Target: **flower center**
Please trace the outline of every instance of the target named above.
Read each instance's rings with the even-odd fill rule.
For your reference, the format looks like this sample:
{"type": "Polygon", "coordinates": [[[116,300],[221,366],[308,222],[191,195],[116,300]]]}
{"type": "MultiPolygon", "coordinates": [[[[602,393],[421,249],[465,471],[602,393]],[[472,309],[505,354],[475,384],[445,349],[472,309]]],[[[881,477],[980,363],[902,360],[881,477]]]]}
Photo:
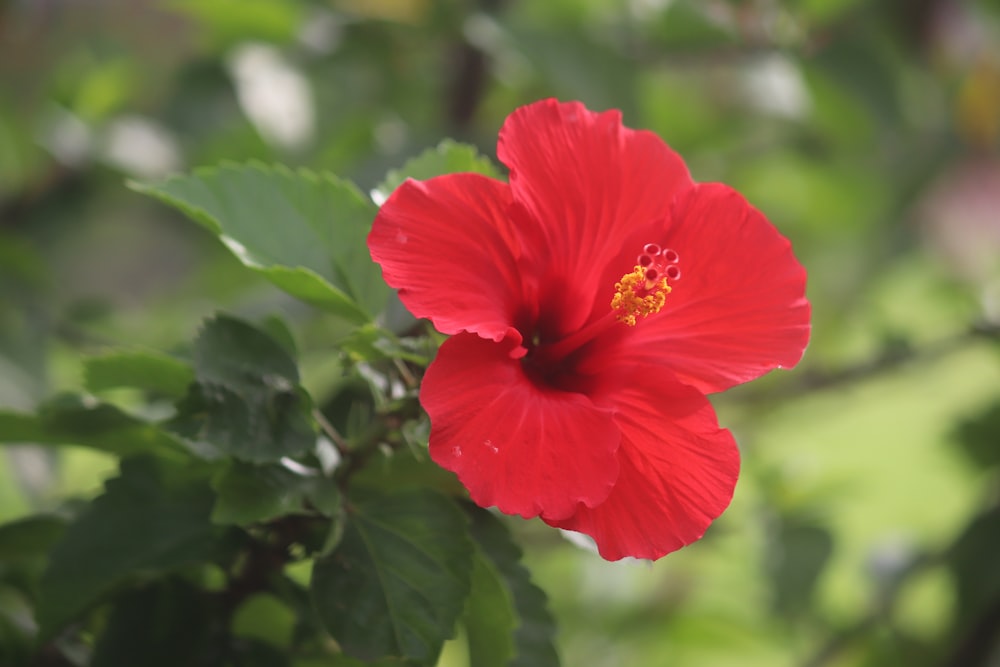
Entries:
{"type": "Polygon", "coordinates": [[[618,321],[630,326],[635,326],[639,317],[646,317],[661,310],[671,289],[668,280],[676,280],[680,278],[679,257],[675,251],[661,247],[653,243],[645,244],[633,270],[625,275],[615,285],[616,292],[610,305],[618,321]]]}
{"type": "Polygon", "coordinates": [[[675,251],[650,243],[644,246],[634,269],[622,277],[615,285],[616,292],[611,301],[611,310],[605,315],[589,322],[581,328],[555,341],[543,342],[537,333],[531,337],[520,355],[513,358],[524,358],[524,364],[548,379],[558,376],[558,370],[568,358],[597,337],[623,324],[635,326],[639,317],[646,317],[661,310],[665,303],[667,295],[673,290],[667,281],[680,279],[679,256],[675,251]]]}

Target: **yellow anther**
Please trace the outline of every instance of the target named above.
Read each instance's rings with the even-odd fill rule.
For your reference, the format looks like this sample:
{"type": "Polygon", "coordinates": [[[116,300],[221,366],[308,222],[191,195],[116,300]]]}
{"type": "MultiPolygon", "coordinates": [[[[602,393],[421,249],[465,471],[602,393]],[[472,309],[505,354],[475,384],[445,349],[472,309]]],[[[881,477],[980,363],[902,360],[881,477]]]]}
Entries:
{"type": "Polygon", "coordinates": [[[630,326],[636,326],[638,316],[646,317],[661,310],[665,303],[667,294],[672,290],[665,277],[654,281],[646,280],[646,269],[637,264],[633,271],[625,275],[615,284],[616,293],[611,302],[611,308],[616,313],[618,321],[630,326]]]}

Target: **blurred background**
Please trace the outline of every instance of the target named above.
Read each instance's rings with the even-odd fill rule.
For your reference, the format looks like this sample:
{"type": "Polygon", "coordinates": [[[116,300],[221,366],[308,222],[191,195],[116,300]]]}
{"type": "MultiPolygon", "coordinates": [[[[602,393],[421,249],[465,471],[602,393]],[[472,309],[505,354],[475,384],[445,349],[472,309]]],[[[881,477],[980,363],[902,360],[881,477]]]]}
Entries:
{"type": "MultiPolygon", "coordinates": [[[[1000,1],[925,0],[0,0],[0,406],[28,409],[57,391],[81,387],[79,357],[110,345],[135,344],[165,349],[191,338],[201,318],[219,308],[252,318],[278,312],[295,323],[310,391],[322,396],[330,368],[327,319],[251,275],[202,229],[125,188],[126,179],[151,179],[224,160],[259,160],[332,171],[369,190],[393,167],[449,135],[494,156],[497,129],[512,108],[545,96],[580,100],[593,109],[619,108],[628,126],[653,129],[685,157],[697,181],[726,181],[740,190],[788,236],[809,272],[815,334],[803,364],[715,398],[721,421],[737,434],[745,467],[732,507],[701,542],[656,563],[606,563],[545,527],[516,520],[527,559],[562,625],[559,640],[565,665],[955,666],[1000,665],[1000,76],[1000,1]]],[[[6,448],[0,458],[0,523],[98,490],[116,462],[90,450],[6,448]]],[[[464,664],[458,648],[446,650],[442,665],[464,664]]]]}

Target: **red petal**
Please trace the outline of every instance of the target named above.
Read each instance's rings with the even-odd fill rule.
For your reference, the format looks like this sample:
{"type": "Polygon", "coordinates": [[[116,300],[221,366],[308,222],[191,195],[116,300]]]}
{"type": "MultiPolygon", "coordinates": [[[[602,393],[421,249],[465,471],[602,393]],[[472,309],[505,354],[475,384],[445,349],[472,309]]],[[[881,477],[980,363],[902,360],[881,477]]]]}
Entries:
{"type": "Polygon", "coordinates": [[[380,209],[368,238],[368,244],[373,260],[381,265],[386,282],[399,290],[399,297],[415,317],[430,318],[440,332],[450,334],[465,330],[499,341],[510,333],[520,298],[520,280],[516,266],[517,244],[509,225],[507,215],[511,202],[510,190],[505,183],[474,174],[451,174],[421,182],[409,180],[398,187],[380,209]]]}
{"type": "Polygon", "coordinates": [[[583,394],[563,392],[534,384],[524,373],[520,361],[510,358],[513,342],[494,343],[470,334],[459,334],[445,341],[424,377],[420,399],[431,419],[430,454],[439,465],[456,473],[476,503],[485,507],[496,505],[502,512],[527,518],[541,514],[564,519],[580,505],[594,506],[606,498],[619,472],[615,454],[620,436],[609,411],[597,408],[583,394]]]}
{"type": "Polygon", "coordinates": [[[714,411],[706,398],[694,389],[669,380],[669,371],[664,370],[667,381],[645,368],[638,376],[615,396],[618,406],[616,421],[623,435],[618,454],[620,469],[615,487],[604,503],[592,508],[582,507],[569,519],[557,520],[543,515],[543,519],[552,526],[587,533],[596,541],[600,554],[609,561],[628,557],[657,559],[700,538],[710,523],[722,513],[730,502],[739,472],[739,454],[730,432],[718,427],[714,411]]]}
{"type": "Polygon", "coordinates": [[[735,191],[721,184],[700,184],[678,199],[662,244],[679,253],[681,276],[674,284],[663,311],[638,325],[624,352],[631,357],[668,364],[678,378],[705,393],[717,392],[747,381],[778,367],[792,367],[798,363],[808,342],[810,330],[810,307],[805,297],[806,272],[793,255],[789,241],[735,191]]]}
{"type": "Polygon", "coordinates": [[[542,312],[553,310],[563,311],[555,321],[561,335],[577,329],[590,313],[596,295],[610,299],[614,286],[600,286],[605,265],[626,256],[630,265],[642,247],[624,248],[622,243],[632,229],[664,218],[675,195],[692,184],[683,160],[652,132],[623,128],[619,111],[591,112],[578,102],[562,103],[548,99],[517,109],[508,117],[499,135],[498,158],[510,168],[510,183],[523,228],[538,231],[531,249],[533,261],[547,263],[548,275],[542,277],[543,294],[538,295],[542,312]]]}

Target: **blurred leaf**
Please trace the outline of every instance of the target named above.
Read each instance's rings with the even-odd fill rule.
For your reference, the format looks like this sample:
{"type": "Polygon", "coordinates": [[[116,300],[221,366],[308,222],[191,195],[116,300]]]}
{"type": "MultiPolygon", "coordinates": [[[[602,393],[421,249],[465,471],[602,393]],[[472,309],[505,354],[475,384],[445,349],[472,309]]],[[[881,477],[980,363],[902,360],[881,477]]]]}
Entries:
{"type": "Polygon", "coordinates": [[[515,650],[512,636],[517,623],[511,594],[494,564],[481,553],[477,553],[474,559],[471,590],[462,619],[466,632],[470,664],[479,667],[505,667],[513,657],[515,650]]]}
{"type": "Polygon", "coordinates": [[[338,489],[333,481],[319,476],[308,476],[296,473],[282,466],[276,465],[260,466],[234,461],[213,477],[212,486],[218,496],[212,512],[212,521],[221,524],[236,524],[243,525],[270,520],[288,514],[309,512],[307,501],[314,509],[334,517],[339,510],[340,499],[338,489]]]}
{"type": "Polygon", "coordinates": [[[220,50],[240,42],[261,40],[278,43],[292,42],[303,21],[303,6],[283,0],[214,0],[208,3],[197,0],[167,0],[166,6],[193,19],[193,23],[206,31],[220,50]]]}
{"type": "Polygon", "coordinates": [[[291,642],[296,621],[295,613],[281,600],[268,592],[250,596],[234,614],[232,621],[232,630],[235,637],[255,639],[276,647],[288,647],[291,642]]]}
{"type": "Polygon", "coordinates": [[[296,362],[281,345],[261,331],[242,321],[219,314],[205,323],[194,344],[196,383],[178,405],[178,415],[167,423],[173,431],[196,443],[207,443],[208,447],[240,459],[258,462],[276,461],[282,457],[301,454],[313,447],[316,441],[316,433],[311,414],[311,400],[300,384],[296,362]]]}
{"type": "Polygon", "coordinates": [[[189,176],[176,176],[157,184],[130,182],[130,187],[176,208],[214,233],[243,264],[260,273],[278,287],[307,302],[357,323],[367,322],[384,308],[389,292],[377,267],[369,258],[364,242],[377,209],[353,184],[326,173],[318,175],[304,170],[296,172],[281,166],[267,167],[257,163],[243,165],[228,163],[220,167],[199,169],[189,176]]]}
{"type": "Polygon", "coordinates": [[[160,580],[146,587],[122,595],[115,602],[103,631],[98,637],[90,667],[119,667],[127,665],[141,665],[145,667],[210,667],[220,664],[223,647],[213,616],[214,608],[207,593],[181,580],[160,580]]]}
{"type": "Polygon", "coordinates": [[[451,636],[469,593],[473,564],[473,546],[466,535],[467,521],[462,512],[447,498],[428,491],[411,491],[391,494],[354,494],[352,512],[341,541],[334,552],[315,564],[311,587],[319,615],[327,629],[347,654],[366,661],[398,656],[423,665],[434,665],[444,641],[451,636]]]}
{"type": "Polygon", "coordinates": [[[849,32],[849,37],[830,41],[810,59],[811,63],[824,70],[845,90],[854,94],[859,101],[868,107],[869,112],[885,126],[897,122],[900,117],[899,78],[890,45],[882,33],[874,29],[874,22],[857,22],[860,29],[849,32]]]}
{"type": "Polygon", "coordinates": [[[962,452],[976,466],[986,468],[1000,466],[1000,401],[989,406],[979,414],[960,422],[955,429],[955,437],[962,452]]]}
{"type": "Polygon", "coordinates": [[[126,387],[156,392],[170,397],[179,398],[184,394],[190,383],[194,381],[194,373],[188,364],[169,355],[151,350],[119,350],[84,359],[84,383],[89,392],[99,392],[110,389],[126,387]]]}
{"type": "Polygon", "coordinates": [[[190,465],[169,464],[149,458],[134,458],[122,461],[120,475],[105,484],[105,490],[67,529],[52,551],[48,568],[42,578],[37,618],[45,637],[50,637],[121,583],[134,576],[166,571],[188,564],[210,561],[218,550],[221,531],[208,520],[214,499],[206,479],[198,475],[190,465]]]}
{"type": "Polygon", "coordinates": [[[548,82],[546,91],[563,99],[574,99],[584,101],[590,109],[620,109],[626,119],[636,116],[635,84],[641,68],[609,39],[603,29],[596,33],[573,31],[562,25],[544,27],[510,25],[511,34],[522,54],[548,82]]]}
{"type": "Polygon", "coordinates": [[[154,425],[131,416],[113,406],[66,393],[41,406],[36,414],[0,410],[0,443],[27,443],[51,445],[74,445],[85,446],[123,456],[147,453],[178,459],[187,457],[189,451],[180,441],[154,425]]]}
{"type": "Polygon", "coordinates": [[[263,641],[251,638],[241,638],[235,645],[231,651],[232,659],[232,664],[241,667],[291,667],[293,658],[292,652],[272,645],[263,641]]]}
{"type": "Polygon", "coordinates": [[[968,628],[976,617],[987,608],[1000,602],[1000,568],[996,567],[1000,559],[1000,507],[994,507],[973,519],[953,545],[946,557],[946,563],[955,578],[958,602],[954,625],[958,628],[968,628]]]}
{"type": "Polygon", "coordinates": [[[53,515],[37,515],[0,525],[0,564],[10,564],[44,559],[48,554],[53,544],[62,536],[67,524],[66,519],[53,515]]]}
{"type": "Polygon", "coordinates": [[[649,27],[657,44],[667,49],[673,48],[707,50],[734,44],[737,40],[733,30],[710,15],[710,8],[705,4],[690,0],[678,0],[668,4],[655,22],[649,27]]]}
{"type": "Polygon", "coordinates": [[[856,162],[835,165],[828,159],[807,158],[793,152],[774,150],[736,167],[733,172],[733,178],[739,188],[749,199],[770,212],[778,225],[811,230],[819,237],[827,240],[869,232],[872,224],[887,207],[886,193],[876,177],[877,173],[856,162]]]}
{"type": "Polygon", "coordinates": [[[492,178],[501,179],[502,175],[498,167],[487,157],[480,155],[474,146],[447,139],[434,148],[426,150],[418,156],[409,160],[401,168],[390,170],[383,181],[376,189],[382,196],[387,197],[408,178],[426,180],[436,176],[453,173],[466,172],[478,173],[492,178]]]}
{"type": "MultiPolygon", "coordinates": [[[[518,623],[514,635],[515,656],[508,664],[512,667],[558,667],[560,660],[555,646],[556,622],[547,607],[546,593],[532,583],[529,571],[521,562],[522,553],[504,523],[490,512],[467,503],[466,508],[472,519],[471,534],[503,580],[504,584],[512,597],[518,623]]],[[[470,634],[470,652],[472,638],[470,634]]]]}
{"type": "Polygon", "coordinates": [[[0,665],[16,667],[31,665],[30,657],[33,652],[34,646],[33,628],[30,620],[32,616],[32,609],[29,601],[17,590],[0,583],[0,665]]]}
{"type": "Polygon", "coordinates": [[[809,610],[816,585],[833,552],[834,542],[830,531],[823,527],[794,518],[782,518],[776,534],[767,544],[768,551],[767,570],[771,582],[775,609],[782,614],[795,618],[809,610]]]}

